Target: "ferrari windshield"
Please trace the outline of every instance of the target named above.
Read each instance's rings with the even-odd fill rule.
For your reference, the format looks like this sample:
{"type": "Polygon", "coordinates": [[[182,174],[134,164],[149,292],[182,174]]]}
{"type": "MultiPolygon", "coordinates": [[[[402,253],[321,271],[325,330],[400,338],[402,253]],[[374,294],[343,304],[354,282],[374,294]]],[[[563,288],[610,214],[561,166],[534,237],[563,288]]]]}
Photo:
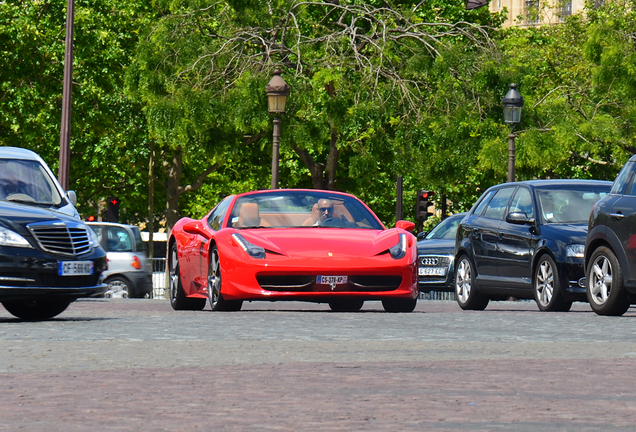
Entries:
{"type": "Polygon", "coordinates": [[[228,223],[228,227],[241,228],[301,228],[317,228],[321,227],[338,228],[384,229],[373,214],[356,198],[349,196],[320,191],[298,191],[276,190],[243,196],[236,199],[232,209],[228,223]]]}
{"type": "Polygon", "coordinates": [[[18,202],[28,204],[56,206],[62,204],[63,200],[52,179],[39,161],[35,160],[7,159],[0,159],[0,200],[18,202]]]}

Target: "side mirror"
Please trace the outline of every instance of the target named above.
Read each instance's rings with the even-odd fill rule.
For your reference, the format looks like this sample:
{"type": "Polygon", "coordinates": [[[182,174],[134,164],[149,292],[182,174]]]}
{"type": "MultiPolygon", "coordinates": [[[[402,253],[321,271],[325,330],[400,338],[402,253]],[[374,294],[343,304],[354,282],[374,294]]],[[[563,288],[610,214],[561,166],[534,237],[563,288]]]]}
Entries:
{"type": "Polygon", "coordinates": [[[206,238],[209,238],[209,234],[200,220],[193,220],[188,222],[183,225],[183,230],[188,233],[193,234],[200,235],[206,238]]]}
{"type": "Polygon", "coordinates": [[[72,205],[75,207],[77,206],[77,197],[75,191],[71,190],[70,190],[66,192],[66,194],[67,196],[72,205]]]}
{"type": "Polygon", "coordinates": [[[510,212],[506,217],[506,222],[521,225],[530,224],[534,223],[534,219],[532,218],[528,218],[525,212],[510,212]]]}
{"type": "Polygon", "coordinates": [[[399,228],[412,233],[416,225],[412,222],[404,220],[400,220],[396,222],[396,228],[399,228]]]}
{"type": "Polygon", "coordinates": [[[421,232],[416,235],[417,241],[419,241],[424,240],[428,232],[421,232]]]}

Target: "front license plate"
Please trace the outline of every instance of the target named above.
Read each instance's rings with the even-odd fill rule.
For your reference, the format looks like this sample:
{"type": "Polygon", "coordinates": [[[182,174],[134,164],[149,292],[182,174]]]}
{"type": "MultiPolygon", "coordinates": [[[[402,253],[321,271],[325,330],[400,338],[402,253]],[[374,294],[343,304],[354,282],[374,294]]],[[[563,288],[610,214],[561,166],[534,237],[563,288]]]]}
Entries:
{"type": "Polygon", "coordinates": [[[438,276],[444,276],[446,272],[446,269],[442,267],[423,267],[425,268],[420,268],[419,267],[418,272],[420,276],[427,276],[431,275],[438,276]]]}
{"type": "Polygon", "coordinates": [[[320,284],[346,284],[348,280],[348,276],[328,276],[320,275],[322,276],[317,276],[317,283],[320,284]]]}
{"type": "Polygon", "coordinates": [[[94,275],[94,263],[91,261],[67,261],[65,262],[58,262],[58,275],[63,276],[88,275],[94,275]]]}

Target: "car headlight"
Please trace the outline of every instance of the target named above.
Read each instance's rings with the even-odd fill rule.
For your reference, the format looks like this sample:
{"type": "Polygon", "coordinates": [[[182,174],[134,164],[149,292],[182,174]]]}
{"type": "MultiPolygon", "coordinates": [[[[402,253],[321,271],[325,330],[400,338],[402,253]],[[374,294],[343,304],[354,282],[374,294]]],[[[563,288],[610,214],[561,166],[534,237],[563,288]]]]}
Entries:
{"type": "Polygon", "coordinates": [[[407,245],[407,238],[404,233],[399,234],[398,243],[394,246],[389,249],[389,252],[392,258],[397,259],[401,259],[406,255],[407,245]]]}
{"type": "Polygon", "coordinates": [[[583,258],[584,256],[584,245],[582,244],[571,244],[567,246],[566,251],[566,257],[583,258]]]}
{"type": "Polygon", "coordinates": [[[29,242],[25,238],[11,230],[4,228],[0,227],[0,246],[25,247],[30,248],[31,246],[29,242]]]}
{"type": "Polygon", "coordinates": [[[99,240],[96,234],[91,227],[87,226],[87,231],[90,245],[94,248],[99,246],[100,245],[99,240]]]}
{"type": "Polygon", "coordinates": [[[231,235],[240,246],[244,249],[247,254],[253,258],[259,259],[263,259],[266,257],[265,253],[265,249],[259,246],[253,244],[246,240],[242,235],[236,233],[231,235]]]}

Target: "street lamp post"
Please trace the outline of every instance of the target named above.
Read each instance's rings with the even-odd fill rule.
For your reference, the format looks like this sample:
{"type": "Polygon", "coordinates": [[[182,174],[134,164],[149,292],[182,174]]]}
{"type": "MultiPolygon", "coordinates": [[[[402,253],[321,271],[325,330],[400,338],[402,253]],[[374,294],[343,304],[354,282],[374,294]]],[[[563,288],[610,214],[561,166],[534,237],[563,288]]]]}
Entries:
{"type": "Polygon", "coordinates": [[[508,137],[509,141],[509,152],[508,175],[508,182],[515,182],[515,139],[514,128],[521,120],[522,109],[524,104],[523,98],[517,90],[517,84],[509,84],[510,89],[502,99],[504,118],[504,122],[510,126],[510,133],[508,137]]]}
{"type": "Polygon", "coordinates": [[[73,54],[74,6],[74,0],[68,0],[67,5],[66,27],[65,48],[63,83],[62,109],[61,124],[59,162],[58,179],[64,190],[68,190],[69,184],[70,158],[71,117],[73,54]]]}
{"type": "MultiPolygon", "coordinates": [[[[274,114],[285,113],[286,100],[290,90],[289,86],[280,75],[281,73],[280,69],[276,68],[274,72],[274,76],[266,86],[266,90],[268,98],[268,108],[269,112],[274,114]]],[[[277,189],[279,181],[279,156],[280,134],[280,127],[281,121],[280,117],[276,116],[273,121],[273,143],[272,166],[272,170],[271,189],[277,189]]]]}

